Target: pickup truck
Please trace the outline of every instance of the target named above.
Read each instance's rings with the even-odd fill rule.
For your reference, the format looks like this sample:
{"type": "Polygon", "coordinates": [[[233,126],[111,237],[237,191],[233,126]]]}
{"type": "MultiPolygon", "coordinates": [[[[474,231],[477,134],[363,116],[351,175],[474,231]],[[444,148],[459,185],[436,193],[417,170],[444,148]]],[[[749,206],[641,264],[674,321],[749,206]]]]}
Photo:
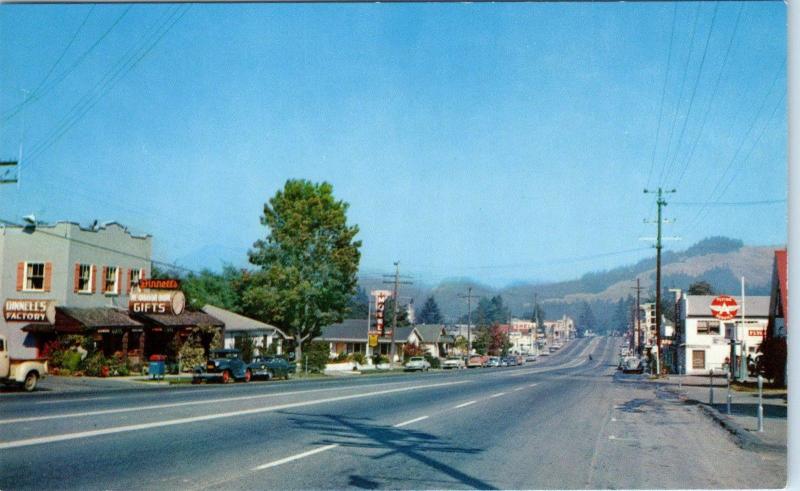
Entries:
{"type": "Polygon", "coordinates": [[[5,336],[0,335],[0,383],[7,385],[18,385],[23,387],[27,391],[34,391],[40,379],[47,375],[47,358],[27,359],[18,359],[10,358],[7,341],[5,336]]]}

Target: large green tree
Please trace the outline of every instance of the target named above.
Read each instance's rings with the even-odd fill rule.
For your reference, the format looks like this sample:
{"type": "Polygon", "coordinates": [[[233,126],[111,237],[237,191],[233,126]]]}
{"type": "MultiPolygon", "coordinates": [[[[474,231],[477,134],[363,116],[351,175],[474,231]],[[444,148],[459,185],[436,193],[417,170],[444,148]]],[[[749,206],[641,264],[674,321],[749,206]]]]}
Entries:
{"type": "Polygon", "coordinates": [[[242,272],[231,265],[226,265],[221,274],[213,272],[207,269],[197,273],[190,273],[181,279],[182,289],[186,296],[188,304],[195,309],[199,309],[208,304],[236,312],[240,311],[240,298],[237,289],[242,277],[242,272]]]}
{"type": "Polygon", "coordinates": [[[348,302],[356,291],[357,277],[361,242],[354,239],[360,229],[348,225],[346,215],[348,204],[334,198],[332,185],[324,182],[320,184],[302,180],[289,180],[281,190],[264,205],[261,223],[269,229],[265,239],[258,239],[249,253],[250,262],[259,268],[247,277],[242,299],[245,313],[276,325],[293,338],[296,346],[296,359],[301,359],[303,344],[319,335],[323,326],[342,321],[348,307],[348,302]]]}
{"type": "Polygon", "coordinates": [[[430,296],[423,305],[416,319],[419,324],[439,324],[444,321],[439,308],[433,296],[430,296]]]}

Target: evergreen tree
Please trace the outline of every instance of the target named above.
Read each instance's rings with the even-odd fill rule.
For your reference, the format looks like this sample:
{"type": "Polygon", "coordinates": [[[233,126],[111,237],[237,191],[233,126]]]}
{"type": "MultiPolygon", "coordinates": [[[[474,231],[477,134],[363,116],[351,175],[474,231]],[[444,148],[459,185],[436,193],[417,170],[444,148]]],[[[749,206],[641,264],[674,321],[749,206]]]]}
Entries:
{"type": "Polygon", "coordinates": [[[430,296],[426,301],[417,315],[417,323],[422,324],[439,324],[444,321],[439,308],[433,296],[430,296]]]}

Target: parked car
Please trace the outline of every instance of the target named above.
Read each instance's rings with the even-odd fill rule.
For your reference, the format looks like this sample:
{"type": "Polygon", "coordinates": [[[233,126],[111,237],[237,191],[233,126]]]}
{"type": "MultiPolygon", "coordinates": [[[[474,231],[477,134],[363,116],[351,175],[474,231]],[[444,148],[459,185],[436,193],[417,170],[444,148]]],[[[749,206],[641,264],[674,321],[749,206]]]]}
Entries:
{"type": "Polygon", "coordinates": [[[429,362],[423,357],[411,357],[406,363],[404,369],[406,371],[428,371],[431,367],[429,362]]]}
{"type": "Polygon", "coordinates": [[[534,354],[529,354],[525,356],[525,361],[528,362],[533,362],[536,360],[537,356],[534,354]]]}
{"type": "Polygon", "coordinates": [[[242,360],[240,351],[236,349],[219,349],[210,351],[210,356],[206,364],[196,367],[192,382],[195,383],[211,380],[227,383],[237,380],[241,380],[245,382],[249,382],[252,376],[252,372],[248,365],[242,360]]]}
{"type": "Polygon", "coordinates": [[[452,356],[454,357],[448,357],[442,364],[442,369],[465,369],[466,365],[465,361],[462,357],[458,357],[452,356]]]}
{"type": "Polygon", "coordinates": [[[499,367],[500,365],[500,358],[496,356],[490,356],[488,361],[487,362],[486,366],[489,367],[499,367]]]}
{"type": "Polygon", "coordinates": [[[517,365],[517,361],[516,356],[507,356],[501,359],[503,364],[504,362],[504,366],[515,366],[517,365]]]}
{"type": "Polygon", "coordinates": [[[485,367],[487,363],[489,363],[489,355],[472,355],[467,362],[467,368],[472,368],[485,367]]]}
{"type": "Polygon", "coordinates": [[[9,357],[9,349],[5,336],[0,336],[0,383],[7,385],[17,385],[30,392],[36,388],[39,380],[47,375],[48,367],[46,358],[24,359],[13,359],[9,357]]]}
{"type": "Polygon", "coordinates": [[[520,355],[514,355],[514,356],[516,360],[516,364],[522,366],[520,365],[525,365],[525,363],[526,361],[524,356],[520,355]]]}
{"type": "Polygon", "coordinates": [[[286,359],[280,357],[263,355],[261,356],[256,356],[249,365],[253,378],[264,378],[268,380],[275,378],[281,378],[288,379],[290,376],[290,366],[286,359]]]}

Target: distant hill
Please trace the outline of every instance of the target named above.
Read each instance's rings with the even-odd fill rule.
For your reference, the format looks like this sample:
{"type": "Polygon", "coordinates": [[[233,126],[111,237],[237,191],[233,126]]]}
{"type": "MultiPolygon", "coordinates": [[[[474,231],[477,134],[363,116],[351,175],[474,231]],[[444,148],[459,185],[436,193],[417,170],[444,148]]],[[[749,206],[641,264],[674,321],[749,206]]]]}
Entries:
{"type": "MultiPolygon", "coordinates": [[[[548,319],[556,318],[566,313],[577,319],[579,306],[585,301],[589,304],[600,324],[609,323],[615,303],[633,294],[636,278],[640,279],[644,297],[652,296],[655,288],[655,258],[651,257],[628,266],[624,266],[605,271],[587,273],[575,280],[558,282],[529,284],[518,283],[505,288],[495,289],[468,279],[448,280],[431,289],[427,289],[418,285],[415,289],[421,296],[434,295],[442,313],[448,321],[453,322],[467,312],[466,299],[457,296],[466,293],[469,286],[473,286],[473,295],[479,297],[500,294],[515,316],[529,315],[535,296],[545,309],[548,319]]],[[[748,294],[768,294],[772,263],[775,247],[769,246],[756,247],[744,246],[741,241],[724,237],[712,237],[703,240],[683,251],[667,251],[662,254],[662,289],[675,288],[685,289],[693,282],[703,280],[709,282],[716,291],[735,294],[739,292],[741,275],[745,277],[748,294]]],[[[422,303],[425,298],[418,298],[415,303],[422,303]]]]}

